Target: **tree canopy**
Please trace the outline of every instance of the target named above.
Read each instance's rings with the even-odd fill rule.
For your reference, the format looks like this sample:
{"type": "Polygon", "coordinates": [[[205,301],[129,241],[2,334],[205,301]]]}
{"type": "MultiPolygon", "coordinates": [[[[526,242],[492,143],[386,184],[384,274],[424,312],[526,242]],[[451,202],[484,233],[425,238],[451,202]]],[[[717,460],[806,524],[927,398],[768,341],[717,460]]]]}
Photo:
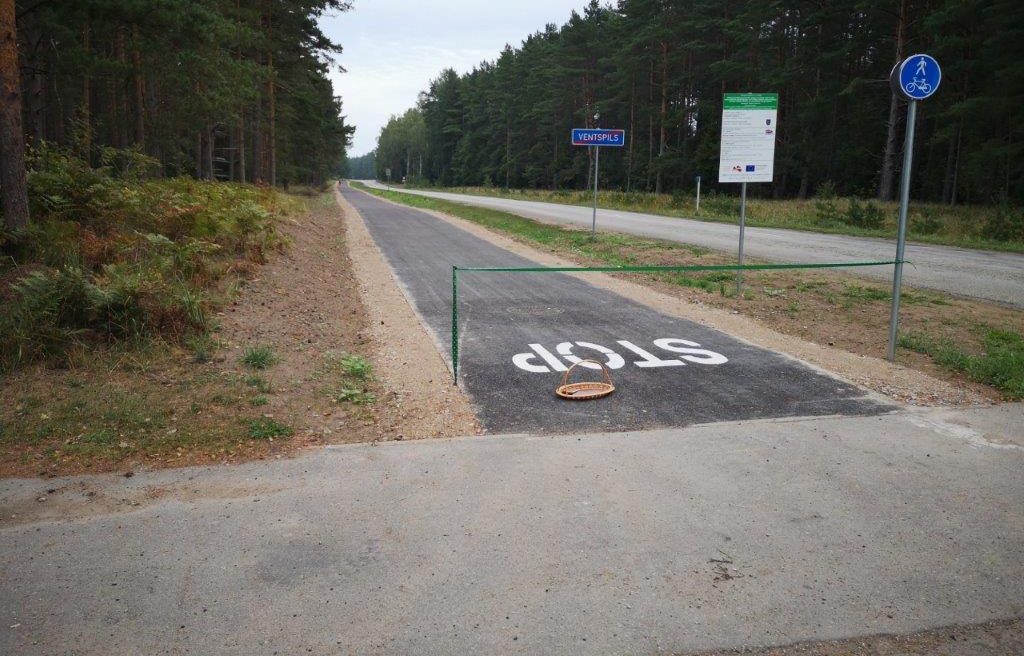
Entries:
{"type": "Polygon", "coordinates": [[[887,79],[894,63],[916,52],[930,52],[945,66],[940,92],[919,107],[914,196],[947,202],[1024,201],[1024,129],[1013,115],[1024,103],[1024,60],[1019,56],[1024,30],[1024,4],[1010,0],[832,0],[828,2],[728,0],[620,0],[613,6],[593,1],[561,27],[550,25],[463,75],[444,69],[423,93],[417,108],[387,124],[381,135],[377,161],[400,171],[418,170],[418,147],[406,134],[406,125],[423,119],[423,176],[442,185],[506,184],[515,187],[585,187],[589,180],[590,153],[568,145],[571,127],[614,127],[628,129],[628,144],[601,157],[601,186],[665,192],[692,186],[696,174],[713,183],[716,178],[722,97],[725,92],[779,92],[780,102],[775,181],[759,191],[776,196],[807,196],[826,181],[841,193],[892,197],[899,168],[905,105],[894,101],[887,79]]]}
{"type": "Polygon", "coordinates": [[[346,124],[327,74],[342,47],[326,37],[316,22],[325,12],[349,10],[351,0],[62,0],[58,2],[20,0],[16,3],[25,130],[31,143],[47,141],[71,148],[90,161],[97,161],[101,147],[136,148],[160,161],[167,175],[191,174],[204,179],[229,179],[277,184],[299,181],[319,182],[339,171],[354,128],[346,124]]]}

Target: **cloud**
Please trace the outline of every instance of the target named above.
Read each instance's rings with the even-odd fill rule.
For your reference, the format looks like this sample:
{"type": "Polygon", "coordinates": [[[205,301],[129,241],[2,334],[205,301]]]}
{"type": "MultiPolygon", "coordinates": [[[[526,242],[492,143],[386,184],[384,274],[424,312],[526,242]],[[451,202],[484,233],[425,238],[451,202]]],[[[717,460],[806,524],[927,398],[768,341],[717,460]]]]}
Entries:
{"type": "Polygon", "coordinates": [[[343,113],[357,129],[351,154],[359,155],[374,149],[381,128],[392,114],[400,114],[417,102],[418,96],[445,67],[465,73],[484,61],[494,60],[506,44],[517,45],[530,34],[543,29],[547,23],[562,24],[568,20],[572,9],[582,7],[586,0],[521,0],[511,3],[495,3],[478,0],[436,0],[429,2],[402,0],[357,0],[352,11],[322,17],[320,28],[345,49],[338,62],[349,72],[341,73],[335,68],[331,75],[336,94],[343,96],[343,113]]]}

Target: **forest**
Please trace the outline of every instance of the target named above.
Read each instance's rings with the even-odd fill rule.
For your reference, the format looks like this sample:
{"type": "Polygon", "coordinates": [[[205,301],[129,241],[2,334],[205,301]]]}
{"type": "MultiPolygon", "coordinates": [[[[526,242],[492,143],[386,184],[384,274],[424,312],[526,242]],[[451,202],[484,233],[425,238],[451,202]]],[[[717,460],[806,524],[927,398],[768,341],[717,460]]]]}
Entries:
{"type": "Polygon", "coordinates": [[[951,204],[1024,202],[1024,125],[1015,117],[1024,103],[1024,4],[1016,0],[831,0],[827,2],[727,0],[619,0],[615,5],[592,2],[560,28],[551,24],[463,75],[446,68],[421,94],[418,106],[391,120],[380,135],[376,157],[378,177],[386,166],[427,184],[547,189],[586,189],[591,176],[591,149],[570,147],[568,134],[573,127],[626,128],[627,147],[608,150],[600,159],[601,188],[665,193],[692,188],[696,175],[715,188],[723,92],[778,92],[780,100],[774,183],[751,187],[751,193],[774,198],[806,198],[824,185],[831,192],[890,200],[896,195],[902,158],[906,104],[893,96],[887,79],[894,64],[913,53],[929,52],[944,66],[939,93],[919,105],[912,193],[915,198],[951,204]]]}
{"type": "Polygon", "coordinates": [[[292,182],[320,183],[343,169],[345,150],[354,128],[346,124],[326,73],[341,49],[320,31],[316,20],[326,12],[348,10],[349,0],[26,0],[1,0],[0,25],[5,39],[16,33],[16,51],[1,58],[4,81],[20,80],[5,90],[5,104],[15,95],[20,98],[20,117],[12,116],[10,103],[4,113],[4,189],[16,188],[16,155],[26,143],[30,154],[46,147],[70,152],[97,167],[116,150],[130,150],[157,161],[156,175],[288,186],[292,182]],[[19,117],[23,135],[14,134],[19,117]]]}

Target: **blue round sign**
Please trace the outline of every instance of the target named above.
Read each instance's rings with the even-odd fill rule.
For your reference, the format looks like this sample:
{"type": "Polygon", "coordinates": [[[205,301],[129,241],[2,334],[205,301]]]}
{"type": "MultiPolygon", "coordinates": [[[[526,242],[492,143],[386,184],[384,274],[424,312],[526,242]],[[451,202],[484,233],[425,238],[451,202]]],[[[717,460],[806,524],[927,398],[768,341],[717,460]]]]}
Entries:
{"type": "Polygon", "coordinates": [[[894,88],[904,97],[910,100],[922,100],[928,98],[936,92],[941,82],[942,75],[940,66],[934,58],[926,54],[914,54],[896,66],[893,72],[892,81],[894,88]]]}

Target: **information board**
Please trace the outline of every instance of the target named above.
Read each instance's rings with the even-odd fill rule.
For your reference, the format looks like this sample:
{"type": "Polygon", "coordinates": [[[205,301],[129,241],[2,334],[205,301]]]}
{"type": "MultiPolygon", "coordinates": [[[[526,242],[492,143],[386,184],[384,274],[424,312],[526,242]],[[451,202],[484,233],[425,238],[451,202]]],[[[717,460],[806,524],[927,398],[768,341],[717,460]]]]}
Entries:
{"type": "Polygon", "coordinates": [[[778,94],[774,93],[724,93],[721,138],[719,182],[726,183],[759,182],[771,182],[773,178],[775,141],[778,128],[777,122],[778,94]]]}

